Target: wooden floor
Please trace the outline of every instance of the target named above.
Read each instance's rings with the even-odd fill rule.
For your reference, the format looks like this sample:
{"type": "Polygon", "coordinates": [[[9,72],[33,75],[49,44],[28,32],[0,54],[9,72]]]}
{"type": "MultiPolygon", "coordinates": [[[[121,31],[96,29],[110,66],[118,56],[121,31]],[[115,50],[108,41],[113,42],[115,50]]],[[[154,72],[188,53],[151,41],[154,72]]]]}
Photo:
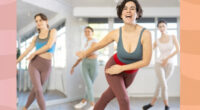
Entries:
{"type": "MultiPolygon", "coordinates": [[[[73,106],[78,103],[79,103],[80,100],[76,101],[74,101],[69,103],[65,103],[56,105],[50,106],[47,107],[47,110],[88,110],[86,109],[90,106],[88,105],[82,109],[74,109],[74,107],[73,106]]],[[[131,110],[142,110],[142,106],[145,104],[148,104],[151,99],[152,98],[130,98],[131,108],[131,110]]],[[[169,98],[170,108],[170,110],[180,110],[180,103],[179,98],[169,98]]],[[[119,107],[117,102],[116,99],[112,101],[107,105],[107,106],[105,110],[119,110],[119,107]]],[[[158,101],[154,107],[148,110],[164,110],[164,106],[161,100],[158,100],[158,101]]],[[[30,109],[33,110],[40,110],[38,109],[30,109]]]]}

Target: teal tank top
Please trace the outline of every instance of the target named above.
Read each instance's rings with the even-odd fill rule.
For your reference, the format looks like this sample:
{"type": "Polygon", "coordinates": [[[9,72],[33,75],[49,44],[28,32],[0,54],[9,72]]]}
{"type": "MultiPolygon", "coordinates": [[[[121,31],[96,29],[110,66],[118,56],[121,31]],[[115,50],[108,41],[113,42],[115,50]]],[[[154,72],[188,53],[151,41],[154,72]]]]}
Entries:
{"type": "MultiPolygon", "coordinates": [[[[38,37],[37,35],[36,42],[36,50],[38,50],[44,46],[45,45],[46,45],[50,37],[50,32],[49,30],[47,38],[43,39],[40,39],[38,34],[38,37]]],[[[47,50],[47,52],[54,53],[55,49],[56,43],[54,43],[51,48],[47,50]]]]}
{"type": "Polygon", "coordinates": [[[122,28],[120,28],[119,33],[119,38],[117,48],[117,56],[120,61],[126,64],[128,64],[133,63],[142,59],[143,53],[143,47],[141,43],[141,38],[143,33],[145,29],[146,28],[143,28],[140,34],[137,46],[135,50],[136,51],[134,51],[131,53],[129,53],[124,49],[122,39],[122,28]]]}

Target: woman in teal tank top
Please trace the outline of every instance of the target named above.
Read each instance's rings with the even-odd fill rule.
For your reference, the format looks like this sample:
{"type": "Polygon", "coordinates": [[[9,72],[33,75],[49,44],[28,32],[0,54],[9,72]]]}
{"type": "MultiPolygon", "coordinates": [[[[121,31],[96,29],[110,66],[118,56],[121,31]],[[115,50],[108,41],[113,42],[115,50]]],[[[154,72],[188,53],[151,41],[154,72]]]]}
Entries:
{"type": "Polygon", "coordinates": [[[37,28],[39,33],[38,36],[34,37],[30,45],[21,56],[17,59],[17,63],[18,63],[35,47],[36,47],[36,51],[31,54],[31,55],[26,59],[30,61],[28,69],[31,80],[33,86],[31,91],[28,97],[28,100],[23,110],[27,110],[28,108],[33,102],[36,98],[39,106],[40,110],[46,110],[45,100],[44,99],[42,86],[48,78],[51,71],[51,62],[52,56],[55,50],[56,34],[56,29],[53,29],[49,30],[48,21],[48,20],[45,14],[39,13],[40,14],[36,14],[34,18],[36,23],[37,28]]]}
{"type": "Polygon", "coordinates": [[[118,44],[117,49],[117,53],[110,58],[107,63],[105,67],[105,75],[109,86],[102,95],[95,105],[94,110],[104,110],[104,109],[109,102],[116,97],[119,104],[119,106],[120,110],[130,110],[130,106],[128,94],[127,95],[126,89],[130,86],[134,79],[138,69],[148,65],[150,63],[152,52],[152,46],[151,35],[150,31],[146,30],[141,26],[136,23],[136,19],[137,21],[142,15],[142,9],[138,1],[136,0],[123,0],[117,7],[117,14],[119,18],[123,20],[124,24],[120,29],[116,29],[108,33],[102,40],[92,47],[87,50],[82,52],[78,52],[77,54],[80,58],[84,58],[88,56],[91,53],[104,47],[115,41],[118,44]]]}

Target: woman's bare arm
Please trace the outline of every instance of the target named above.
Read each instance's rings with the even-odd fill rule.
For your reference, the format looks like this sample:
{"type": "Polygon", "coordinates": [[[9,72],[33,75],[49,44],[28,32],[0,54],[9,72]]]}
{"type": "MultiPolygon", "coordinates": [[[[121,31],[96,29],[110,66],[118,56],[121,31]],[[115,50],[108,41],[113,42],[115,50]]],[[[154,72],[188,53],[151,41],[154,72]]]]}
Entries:
{"type": "MultiPolygon", "coordinates": [[[[97,43],[98,42],[93,42],[91,46],[92,47],[96,45],[97,43]]],[[[86,57],[89,57],[93,55],[95,55],[94,51],[93,53],[90,54],[86,57]]]]}
{"type": "Polygon", "coordinates": [[[79,58],[72,67],[74,68],[75,67],[83,60],[80,58],[79,58]]]}
{"type": "Polygon", "coordinates": [[[153,44],[153,51],[157,46],[156,40],[153,44]]]}
{"type": "Polygon", "coordinates": [[[18,63],[31,51],[35,46],[36,37],[34,37],[30,45],[29,46],[24,52],[17,60],[17,64],[18,63]]]}
{"type": "Polygon", "coordinates": [[[110,32],[101,40],[101,41],[92,46],[87,50],[82,53],[77,53],[77,55],[83,58],[85,57],[89,57],[87,56],[89,55],[95,51],[100,49],[106,46],[114,41],[115,34],[115,30],[110,32]]]}

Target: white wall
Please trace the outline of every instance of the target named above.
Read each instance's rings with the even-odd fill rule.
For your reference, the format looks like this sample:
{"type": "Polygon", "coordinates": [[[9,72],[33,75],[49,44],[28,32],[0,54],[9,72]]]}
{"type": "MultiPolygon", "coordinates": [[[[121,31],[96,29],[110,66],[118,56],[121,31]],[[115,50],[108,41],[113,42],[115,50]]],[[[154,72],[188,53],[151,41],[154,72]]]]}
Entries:
{"type": "MultiPolygon", "coordinates": [[[[145,68],[141,68],[137,74],[134,81],[130,87],[128,88],[128,92],[129,96],[138,97],[145,97],[145,96],[149,97],[153,96],[154,91],[156,86],[157,80],[155,73],[155,71],[153,67],[143,67],[145,68]]],[[[169,79],[168,83],[169,89],[168,88],[169,96],[170,97],[179,97],[180,95],[180,72],[179,67],[176,67],[174,71],[174,72],[173,76],[169,79]]],[[[99,68],[99,74],[96,80],[95,79],[94,88],[95,97],[100,97],[103,92],[107,89],[108,85],[108,84],[105,78],[104,68],[105,67],[101,66],[99,68]]]]}
{"type": "Polygon", "coordinates": [[[64,76],[66,79],[66,81],[67,95],[69,99],[74,99],[79,98],[83,96],[84,88],[83,81],[80,74],[81,72],[80,64],[76,67],[73,75],[70,75],[70,70],[73,64],[74,64],[78,57],[75,56],[75,53],[80,50],[82,43],[81,45],[81,40],[83,36],[82,34],[83,30],[84,29],[80,26],[87,24],[86,23],[85,21],[80,21],[75,18],[71,15],[67,17],[66,24],[66,33],[67,39],[66,43],[67,51],[67,65],[64,72],[65,73],[64,76]]]}

